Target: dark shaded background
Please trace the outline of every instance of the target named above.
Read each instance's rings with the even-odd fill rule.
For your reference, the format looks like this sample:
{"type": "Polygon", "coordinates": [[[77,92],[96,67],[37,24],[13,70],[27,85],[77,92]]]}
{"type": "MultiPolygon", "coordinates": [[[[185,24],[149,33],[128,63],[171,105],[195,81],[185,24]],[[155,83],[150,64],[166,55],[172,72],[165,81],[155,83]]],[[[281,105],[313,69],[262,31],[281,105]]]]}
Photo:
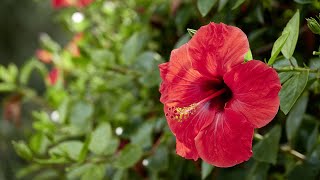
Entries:
{"type": "Polygon", "coordinates": [[[54,12],[50,6],[50,1],[14,0],[1,0],[0,3],[0,60],[1,64],[7,64],[13,62],[20,65],[33,55],[37,47],[39,47],[38,42],[39,36],[42,32],[46,32],[54,39],[59,42],[63,42],[63,40],[66,36],[66,31],[63,30],[57,21],[53,18],[54,12]]]}
{"type": "MultiPolygon", "coordinates": [[[[0,64],[5,65],[12,63],[20,66],[28,60],[35,52],[38,47],[39,49],[39,37],[41,33],[45,32],[58,42],[63,43],[68,36],[67,32],[62,28],[54,17],[54,11],[50,6],[50,1],[15,0],[0,0],[0,64]]],[[[12,148],[11,141],[26,138],[22,135],[31,133],[30,130],[31,122],[27,122],[28,117],[22,117],[22,122],[24,125],[19,128],[16,127],[12,124],[2,119],[2,108],[0,111],[0,180],[5,179],[15,179],[15,174],[23,162],[17,156],[12,148]]],[[[23,108],[24,111],[29,111],[32,107],[28,108],[23,108]]],[[[4,98],[4,94],[1,94],[0,100],[4,98]]],[[[33,79],[37,79],[37,75],[33,75],[33,79]]]]}

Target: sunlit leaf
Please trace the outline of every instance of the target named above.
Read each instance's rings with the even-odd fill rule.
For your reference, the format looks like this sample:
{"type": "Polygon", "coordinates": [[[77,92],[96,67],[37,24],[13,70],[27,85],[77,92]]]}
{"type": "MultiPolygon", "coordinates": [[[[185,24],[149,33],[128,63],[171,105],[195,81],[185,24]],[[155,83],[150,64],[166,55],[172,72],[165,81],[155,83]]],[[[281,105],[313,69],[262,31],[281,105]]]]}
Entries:
{"type": "Polygon", "coordinates": [[[289,21],[283,31],[282,34],[285,34],[289,33],[289,35],[286,41],[281,50],[281,51],[285,58],[290,59],[292,56],[294,52],[297,42],[299,34],[299,24],[300,14],[298,9],[297,11],[294,15],[289,21]]]}

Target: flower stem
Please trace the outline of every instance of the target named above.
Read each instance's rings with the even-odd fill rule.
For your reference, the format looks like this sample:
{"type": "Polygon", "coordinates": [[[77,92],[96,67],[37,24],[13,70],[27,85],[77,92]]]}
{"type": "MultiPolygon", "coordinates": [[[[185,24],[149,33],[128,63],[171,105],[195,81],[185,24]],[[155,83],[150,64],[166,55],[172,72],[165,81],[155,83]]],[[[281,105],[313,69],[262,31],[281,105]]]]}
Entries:
{"type": "Polygon", "coordinates": [[[300,72],[309,71],[311,73],[318,73],[319,71],[319,69],[312,69],[299,67],[287,66],[288,67],[277,68],[273,68],[278,72],[288,72],[293,71],[300,72]]]}
{"type": "MultiPolygon", "coordinates": [[[[306,159],[305,155],[304,155],[301,153],[293,149],[288,145],[281,145],[280,148],[281,151],[285,153],[287,153],[293,156],[302,161],[304,161],[306,159]]],[[[259,141],[264,139],[265,138],[261,135],[257,133],[254,134],[254,139],[258,140],[259,141]]]]}
{"type": "Polygon", "coordinates": [[[313,50],[313,55],[320,55],[320,52],[314,51],[313,50]]]}
{"type": "Polygon", "coordinates": [[[280,148],[281,151],[288,153],[292,155],[298,159],[302,161],[304,161],[306,159],[305,155],[304,155],[293,149],[288,145],[281,145],[280,148]]]}

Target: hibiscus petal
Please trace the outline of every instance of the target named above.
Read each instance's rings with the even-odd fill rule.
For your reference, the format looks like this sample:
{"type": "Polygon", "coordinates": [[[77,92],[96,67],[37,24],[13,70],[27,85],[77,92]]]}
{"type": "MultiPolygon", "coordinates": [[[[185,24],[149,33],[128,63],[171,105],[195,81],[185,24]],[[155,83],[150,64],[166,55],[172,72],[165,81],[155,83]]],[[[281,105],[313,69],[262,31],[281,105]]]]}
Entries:
{"type": "Polygon", "coordinates": [[[221,76],[225,73],[229,71],[233,66],[238,64],[244,61],[244,55],[248,52],[249,48],[249,44],[246,36],[239,28],[232,26],[228,26],[222,23],[219,24],[212,23],[201,27],[189,42],[189,53],[192,60],[193,58],[192,66],[202,74],[208,77],[215,76],[221,76]]]}
{"type": "Polygon", "coordinates": [[[199,132],[195,139],[195,143],[199,156],[206,162],[215,166],[222,167],[230,167],[240,163],[246,161],[251,157],[252,153],[252,142],[254,131],[254,129],[250,122],[248,122],[244,116],[228,108],[221,112],[215,116],[213,121],[210,126],[207,127],[199,132]]]}
{"type": "Polygon", "coordinates": [[[257,128],[263,127],[271,121],[277,113],[279,106],[280,101],[279,100],[278,94],[281,88],[280,80],[276,71],[260,61],[254,60],[241,64],[235,67],[228,73],[223,77],[225,82],[232,92],[232,99],[228,102],[227,107],[232,109],[241,113],[257,128]]]}
{"type": "Polygon", "coordinates": [[[195,147],[194,143],[193,141],[193,145],[188,147],[188,146],[183,143],[177,139],[176,140],[176,153],[182,157],[187,158],[185,159],[190,159],[197,160],[199,157],[197,151],[195,147]]]}
{"type": "Polygon", "coordinates": [[[186,107],[178,107],[173,104],[169,104],[165,105],[165,109],[164,109],[169,127],[177,139],[177,154],[183,157],[196,160],[198,157],[194,139],[201,130],[211,124],[215,115],[215,111],[209,108],[209,103],[204,103],[197,105],[194,104],[186,107]]]}
{"type": "Polygon", "coordinates": [[[179,48],[172,51],[169,63],[166,63],[159,66],[160,70],[160,74],[163,81],[160,87],[161,96],[160,101],[165,104],[174,102],[183,107],[200,101],[214,92],[214,89],[210,87],[210,84],[220,81],[214,78],[209,79],[203,76],[197,71],[193,69],[190,57],[188,51],[188,43],[179,48]]]}

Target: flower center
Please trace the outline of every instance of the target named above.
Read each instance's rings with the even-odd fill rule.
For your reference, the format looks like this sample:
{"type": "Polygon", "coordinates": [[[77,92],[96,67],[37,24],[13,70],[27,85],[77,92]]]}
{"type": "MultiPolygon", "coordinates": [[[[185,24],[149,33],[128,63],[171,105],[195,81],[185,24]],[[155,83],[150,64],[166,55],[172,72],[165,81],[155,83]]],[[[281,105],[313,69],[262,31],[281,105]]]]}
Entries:
{"type": "MultiPolygon", "coordinates": [[[[219,110],[223,110],[227,103],[232,97],[232,92],[230,88],[225,84],[223,80],[222,79],[220,83],[215,85],[214,88],[219,90],[216,92],[223,92],[217,96],[212,97],[208,102],[210,103],[210,108],[215,108],[219,110]]],[[[214,94],[216,94],[215,92],[214,94]]]]}

